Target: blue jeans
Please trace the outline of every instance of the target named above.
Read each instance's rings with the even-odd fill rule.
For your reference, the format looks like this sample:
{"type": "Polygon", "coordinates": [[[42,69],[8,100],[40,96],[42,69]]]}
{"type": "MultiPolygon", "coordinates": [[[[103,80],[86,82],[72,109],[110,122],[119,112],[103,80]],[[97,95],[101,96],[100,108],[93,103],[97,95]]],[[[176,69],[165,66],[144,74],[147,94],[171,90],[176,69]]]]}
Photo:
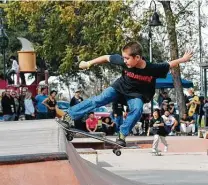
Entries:
{"type": "Polygon", "coordinates": [[[194,113],[193,116],[193,118],[195,122],[195,132],[199,131],[198,130],[198,114],[194,113]]]}
{"type": "Polygon", "coordinates": [[[5,121],[14,121],[15,119],[15,114],[6,114],[8,115],[3,115],[4,122],[5,121]]]}
{"type": "MultiPolygon", "coordinates": [[[[85,115],[87,113],[98,107],[103,106],[117,100],[118,96],[120,93],[117,91],[112,87],[109,87],[103,91],[100,95],[92,97],[83,101],[76,105],[71,107],[67,110],[68,114],[75,120],[79,119],[85,115]]],[[[127,136],[137,122],[141,117],[143,108],[143,101],[139,98],[133,98],[128,96],[124,96],[127,101],[127,102],[129,109],[128,116],[120,127],[120,132],[125,136],[127,136]]]]}

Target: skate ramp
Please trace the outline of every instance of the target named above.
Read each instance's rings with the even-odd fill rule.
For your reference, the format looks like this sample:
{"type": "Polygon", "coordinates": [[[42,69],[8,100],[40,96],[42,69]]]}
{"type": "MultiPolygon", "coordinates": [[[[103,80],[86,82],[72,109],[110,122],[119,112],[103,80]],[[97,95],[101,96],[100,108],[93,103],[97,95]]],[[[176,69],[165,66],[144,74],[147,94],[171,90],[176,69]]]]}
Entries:
{"type": "Polygon", "coordinates": [[[0,167],[1,185],[75,185],[145,185],[144,183],[134,182],[114,174],[91,163],[81,158],[72,144],[67,142],[65,136],[64,132],[57,124],[54,120],[34,120],[36,121],[9,122],[0,124],[0,167]]]}

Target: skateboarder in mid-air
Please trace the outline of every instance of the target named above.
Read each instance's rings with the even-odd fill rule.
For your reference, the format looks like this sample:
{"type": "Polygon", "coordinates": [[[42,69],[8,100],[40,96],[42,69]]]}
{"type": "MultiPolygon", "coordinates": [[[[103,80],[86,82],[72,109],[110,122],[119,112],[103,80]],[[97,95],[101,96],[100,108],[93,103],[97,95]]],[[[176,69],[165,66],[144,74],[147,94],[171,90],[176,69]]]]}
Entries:
{"type": "Polygon", "coordinates": [[[119,145],[126,146],[125,138],[129,133],[140,118],[142,113],[143,104],[149,102],[153,97],[155,93],[155,86],[156,78],[165,78],[170,69],[175,67],[182,63],[187,62],[192,56],[192,52],[186,52],[183,57],[169,62],[170,63],[150,63],[146,61],[143,57],[142,46],[137,42],[129,42],[123,47],[122,52],[122,56],[118,54],[110,55],[105,55],[86,62],[84,61],[80,62],[79,68],[83,69],[87,69],[94,65],[106,63],[122,66],[122,76],[115,81],[112,85],[104,90],[100,95],[92,97],[74,106],[69,108],[67,112],[69,112],[62,117],[62,123],[64,126],[71,127],[73,124],[73,120],[76,120],[82,117],[87,113],[91,111],[95,108],[108,104],[117,100],[117,96],[121,95],[126,99],[129,109],[128,116],[120,127],[120,131],[118,137],[117,142],[119,145]]]}

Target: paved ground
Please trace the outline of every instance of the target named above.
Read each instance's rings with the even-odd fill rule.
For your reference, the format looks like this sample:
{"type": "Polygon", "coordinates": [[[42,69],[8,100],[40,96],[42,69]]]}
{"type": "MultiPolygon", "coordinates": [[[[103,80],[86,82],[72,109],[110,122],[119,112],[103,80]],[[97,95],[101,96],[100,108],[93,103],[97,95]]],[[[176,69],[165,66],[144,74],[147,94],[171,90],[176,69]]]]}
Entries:
{"type": "Polygon", "coordinates": [[[149,152],[149,150],[128,150],[124,151],[120,157],[115,156],[109,149],[105,151],[99,151],[98,159],[99,163],[98,164],[106,169],[124,177],[141,182],[150,184],[175,185],[208,185],[208,157],[206,153],[168,153],[163,156],[152,156],[149,152]]]}

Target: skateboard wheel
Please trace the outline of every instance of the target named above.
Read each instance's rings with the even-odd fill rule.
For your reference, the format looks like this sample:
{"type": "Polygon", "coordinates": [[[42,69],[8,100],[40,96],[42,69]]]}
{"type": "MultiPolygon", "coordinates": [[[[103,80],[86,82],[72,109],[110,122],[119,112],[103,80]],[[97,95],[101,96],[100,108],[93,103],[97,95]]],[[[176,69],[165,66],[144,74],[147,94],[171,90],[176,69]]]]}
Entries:
{"type": "Polygon", "coordinates": [[[73,140],[73,136],[68,135],[70,136],[67,137],[68,141],[72,141],[73,140]]]}
{"type": "Polygon", "coordinates": [[[116,156],[120,156],[121,155],[121,151],[120,150],[116,150],[115,152],[116,156]]]}
{"type": "Polygon", "coordinates": [[[117,149],[113,149],[113,150],[114,155],[117,149]]]}

